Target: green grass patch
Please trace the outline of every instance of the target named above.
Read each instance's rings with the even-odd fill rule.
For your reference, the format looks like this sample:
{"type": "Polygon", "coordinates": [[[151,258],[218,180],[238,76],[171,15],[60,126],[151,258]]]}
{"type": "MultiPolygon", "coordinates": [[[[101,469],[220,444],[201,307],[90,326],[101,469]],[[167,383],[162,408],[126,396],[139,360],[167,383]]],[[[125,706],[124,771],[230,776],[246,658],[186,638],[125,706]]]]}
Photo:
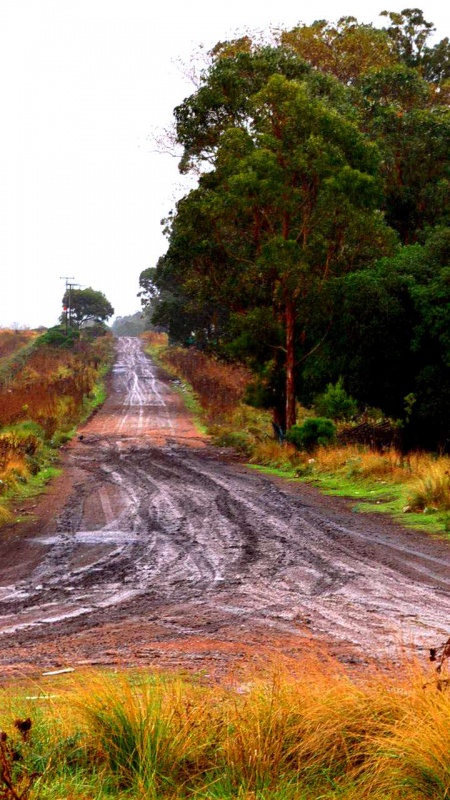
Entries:
{"type": "MultiPolygon", "coordinates": [[[[201,435],[208,435],[208,429],[203,420],[203,409],[202,409],[197,396],[192,387],[189,383],[184,380],[179,383],[173,383],[173,388],[179,393],[183,400],[186,408],[192,415],[195,427],[201,435]]],[[[169,372],[166,366],[162,368],[169,372]]]]}
{"type": "Polygon", "coordinates": [[[306,476],[300,480],[310,483],[326,494],[360,501],[353,506],[352,510],[358,513],[382,513],[390,515],[394,520],[407,527],[447,536],[450,532],[450,522],[448,513],[430,509],[425,512],[404,511],[410,506],[408,500],[410,493],[409,485],[385,482],[355,481],[341,475],[331,474],[318,474],[310,477],[306,476]]]}
{"type": "Polygon", "coordinates": [[[352,508],[355,513],[379,513],[388,514],[392,519],[406,527],[446,537],[450,537],[450,513],[443,511],[428,509],[424,512],[405,511],[409,506],[410,487],[406,484],[366,481],[360,479],[356,481],[339,473],[314,473],[311,468],[306,468],[299,478],[298,468],[290,467],[279,468],[254,464],[246,465],[264,474],[277,476],[296,483],[307,483],[313,485],[324,494],[356,501],[352,508]]]}
{"type": "Polygon", "coordinates": [[[290,480],[291,481],[300,482],[297,476],[297,470],[294,468],[290,468],[274,467],[251,463],[249,463],[245,465],[263,474],[272,475],[290,480]]]}
{"type": "MultiPolygon", "coordinates": [[[[79,421],[79,424],[84,423],[91,415],[94,411],[102,406],[106,400],[108,395],[106,384],[106,380],[112,366],[112,362],[103,365],[99,371],[98,377],[89,395],[84,400],[82,414],[79,421]]],[[[76,427],[73,431],[76,432],[76,427]]]]}
{"type": "MultiPolygon", "coordinates": [[[[41,468],[36,474],[29,475],[25,480],[16,482],[9,490],[5,492],[0,501],[1,506],[7,513],[1,514],[0,512],[0,524],[7,524],[13,522],[22,522],[30,519],[30,513],[25,516],[20,514],[13,516],[11,510],[11,505],[37,497],[43,492],[50,481],[61,473],[61,469],[49,463],[41,468]]],[[[54,454],[50,453],[48,457],[52,461],[56,460],[54,454]]]]}

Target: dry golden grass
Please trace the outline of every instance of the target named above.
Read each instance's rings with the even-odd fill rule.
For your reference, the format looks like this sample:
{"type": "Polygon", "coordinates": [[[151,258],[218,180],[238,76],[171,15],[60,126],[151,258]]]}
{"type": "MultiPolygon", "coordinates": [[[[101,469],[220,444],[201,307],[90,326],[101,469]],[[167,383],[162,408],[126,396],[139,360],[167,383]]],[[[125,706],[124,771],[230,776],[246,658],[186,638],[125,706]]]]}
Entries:
{"type": "Polygon", "coordinates": [[[24,364],[20,363],[14,366],[0,386],[0,425],[5,426],[15,424],[24,420],[32,420],[42,426],[48,439],[52,436],[63,420],[69,425],[77,418],[85,397],[92,391],[97,375],[96,368],[103,359],[105,343],[99,339],[89,345],[80,342],[73,350],[69,351],[60,348],[45,346],[38,347],[29,354],[24,364]]]}
{"type": "Polygon", "coordinates": [[[27,330],[18,330],[0,329],[0,359],[8,357],[14,354],[18,350],[32,342],[37,335],[35,331],[27,330]]]}
{"type": "Polygon", "coordinates": [[[303,463],[304,455],[299,453],[294,446],[288,443],[281,444],[274,440],[266,440],[268,441],[258,442],[254,445],[250,459],[250,463],[258,464],[279,469],[288,469],[296,467],[303,463]]]}
{"type": "MultiPolygon", "coordinates": [[[[49,784],[58,772],[58,758],[63,759],[62,775],[73,783],[76,770],[83,768],[84,781],[88,773],[108,781],[114,797],[155,798],[195,797],[214,798],[258,797],[278,799],[332,797],[356,800],[360,798],[410,800],[446,798],[450,791],[450,692],[437,690],[433,672],[415,665],[401,672],[352,677],[336,662],[307,659],[280,665],[270,673],[251,673],[221,685],[191,682],[172,675],[88,673],[53,686],[56,699],[38,703],[13,701],[6,691],[0,698],[0,719],[8,733],[15,715],[36,719],[36,736],[42,764],[47,750],[51,754],[43,785],[49,784]]],[[[60,787],[58,797],[71,796],[60,787]]]]}
{"type": "Polygon", "coordinates": [[[392,448],[382,453],[372,450],[368,447],[350,445],[338,447],[320,447],[314,453],[315,470],[329,472],[338,472],[343,469],[352,477],[359,477],[369,479],[383,479],[392,482],[403,482],[411,473],[411,467],[402,454],[392,448]]]}
{"type": "Polygon", "coordinates": [[[427,459],[424,457],[419,460],[417,471],[411,483],[409,501],[413,510],[422,510],[426,508],[435,508],[446,511],[450,511],[450,459],[447,457],[441,457],[435,460],[427,459]]]}
{"type": "Polygon", "coordinates": [[[166,347],[168,344],[168,337],[166,333],[160,333],[152,331],[146,331],[140,335],[140,338],[147,344],[154,347],[166,347]]]}
{"type": "Polygon", "coordinates": [[[14,516],[10,510],[4,505],[0,502],[0,526],[5,525],[10,523],[14,521],[14,516]]]}
{"type": "Polygon", "coordinates": [[[206,413],[208,420],[216,423],[220,420],[232,414],[242,399],[251,379],[251,372],[244,367],[225,363],[208,356],[194,348],[170,348],[162,354],[162,361],[175,373],[189,382],[197,396],[200,404],[206,413]]]}

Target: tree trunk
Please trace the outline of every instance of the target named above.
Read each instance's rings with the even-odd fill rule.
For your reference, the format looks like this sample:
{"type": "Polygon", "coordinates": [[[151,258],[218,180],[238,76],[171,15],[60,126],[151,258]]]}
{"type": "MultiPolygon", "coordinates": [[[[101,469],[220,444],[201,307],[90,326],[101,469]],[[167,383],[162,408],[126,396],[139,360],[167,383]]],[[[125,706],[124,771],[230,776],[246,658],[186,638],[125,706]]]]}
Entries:
{"type": "Polygon", "coordinates": [[[286,310],[285,314],[286,320],[286,427],[288,431],[296,422],[295,393],[295,358],[294,337],[295,315],[295,305],[293,301],[288,301],[286,305],[286,310]]]}

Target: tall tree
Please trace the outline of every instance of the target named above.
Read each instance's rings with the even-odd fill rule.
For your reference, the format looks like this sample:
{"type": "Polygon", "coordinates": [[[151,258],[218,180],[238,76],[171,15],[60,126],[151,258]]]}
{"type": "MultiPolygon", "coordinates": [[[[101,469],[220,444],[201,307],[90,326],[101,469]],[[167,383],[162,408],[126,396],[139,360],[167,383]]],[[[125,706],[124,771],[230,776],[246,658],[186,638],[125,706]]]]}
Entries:
{"type": "MultiPolygon", "coordinates": [[[[214,170],[202,176],[198,193],[191,193],[188,208],[196,204],[209,232],[206,245],[194,237],[189,244],[196,243],[190,255],[184,254],[185,277],[182,285],[197,296],[216,294],[212,285],[218,272],[225,305],[234,313],[248,313],[249,307],[267,303],[280,320],[285,332],[286,408],[286,427],[295,424],[296,338],[306,336],[298,315],[309,297],[320,289],[331,275],[356,268],[378,247],[382,250],[392,245],[392,240],[376,210],[380,195],[377,179],[378,165],[377,149],[358,129],[354,122],[332,104],[336,84],[328,78],[326,95],[315,77],[301,82],[277,73],[265,80],[261,88],[245,101],[245,115],[237,117],[216,136],[213,156],[214,170]]],[[[179,241],[181,227],[175,223],[169,253],[173,253],[179,241]]],[[[340,88],[335,94],[341,101],[343,92],[340,88]]],[[[204,140],[202,130],[196,144],[204,140]]],[[[353,113],[349,103],[349,117],[353,113]]]]}
{"type": "Polygon", "coordinates": [[[246,356],[269,386],[285,397],[285,416],[288,427],[295,421],[295,389],[307,398],[310,384],[316,393],[331,379],[353,372],[345,384],[365,402],[385,395],[388,408],[401,415],[404,393],[413,394],[419,354],[418,318],[428,319],[430,328],[437,328],[431,310],[438,297],[445,299],[447,274],[442,270],[431,292],[420,279],[398,272],[385,261],[373,268],[376,259],[398,250],[397,231],[404,245],[423,240],[433,226],[450,224],[450,114],[448,107],[449,48],[446,39],[431,49],[427,42],[432,26],[417,9],[406,9],[399,14],[385,12],[391,26],[380,31],[346,16],[335,25],[322,21],[284,33],[276,47],[259,47],[247,37],[216,46],[196,92],[175,109],[178,142],[184,147],[180,170],[195,170],[199,176],[198,188],[181,200],[168,226],[169,248],[156,267],[156,316],[166,320],[177,337],[246,356]],[[383,341],[390,375],[382,381],[376,342],[383,341]],[[364,341],[355,342],[351,334],[361,329],[364,341]],[[348,343],[353,360],[338,351],[348,343]],[[369,365],[374,364],[377,381],[371,381],[369,365]],[[366,298],[371,313],[364,313],[362,298],[366,298]],[[415,295],[411,288],[416,280],[420,289],[415,295]],[[338,363],[343,372],[332,373],[338,363]]]}
{"type": "Polygon", "coordinates": [[[90,322],[99,323],[104,322],[114,314],[114,309],[103,293],[89,287],[85,289],[73,289],[65,293],[63,297],[63,304],[67,311],[62,316],[62,321],[66,320],[66,313],[68,314],[70,323],[75,327],[82,327],[90,322]]]}

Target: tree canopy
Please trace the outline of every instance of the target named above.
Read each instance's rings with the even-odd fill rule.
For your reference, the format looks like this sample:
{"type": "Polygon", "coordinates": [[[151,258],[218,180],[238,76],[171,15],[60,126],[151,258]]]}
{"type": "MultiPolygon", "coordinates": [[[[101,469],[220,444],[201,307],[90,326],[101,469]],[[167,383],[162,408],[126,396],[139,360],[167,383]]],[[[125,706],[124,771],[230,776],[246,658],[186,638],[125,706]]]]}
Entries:
{"type": "Polygon", "coordinates": [[[71,289],[66,291],[63,297],[63,305],[66,310],[63,312],[62,321],[68,320],[71,326],[79,328],[84,326],[89,323],[99,323],[106,322],[114,313],[114,309],[103,293],[90,287],[83,289],[71,289]]]}
{"type": "Polygon", "coordinates": [[[282,32],[274,45],[259,44],[246,37],[216,45],[196,91],[174,110],[177,139],[183,150],[179,169],[198,173],[198,185],[182,199],[164,222],[169,247],[155,267],[141,274],[141,299],[153,307],[153,321],[167,326],[171,338],[243,360],[256,372],[264,402],[274,407],[284,428],[295,424],[295,397],[307,402],[340,377],[359,403],[376,405],[399,418],[405,415],[405,397],[415,395],[414,415],[418,429],[426,421],[436,440],[444,435],[442,425],[434,424],[447,395],[447,356],[448,250],[445,245],[450,223],[450,136],[449,83],[450,48],[447,38],[430,48],[428,41],[434,28],[417,8],[400,12],[382,12],[388,24],[379,30],[347,16],[334,23],[323,20],[282,32]]]}

